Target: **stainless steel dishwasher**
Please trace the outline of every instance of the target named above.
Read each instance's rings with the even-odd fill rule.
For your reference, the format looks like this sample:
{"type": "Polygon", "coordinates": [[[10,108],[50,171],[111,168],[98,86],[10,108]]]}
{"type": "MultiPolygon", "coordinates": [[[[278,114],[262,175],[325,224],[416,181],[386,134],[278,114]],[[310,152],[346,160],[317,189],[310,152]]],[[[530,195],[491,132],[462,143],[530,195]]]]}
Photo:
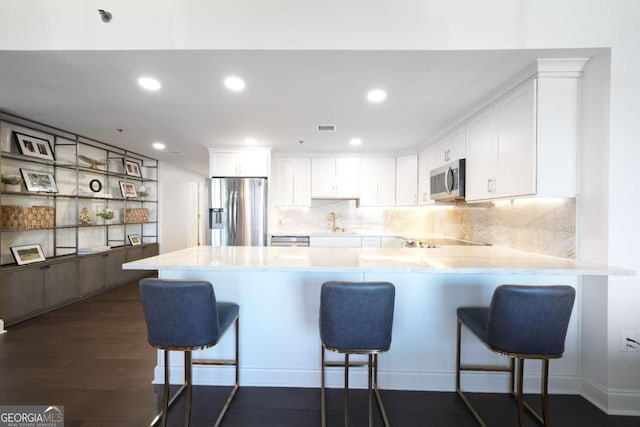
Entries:
{"type": "Polygon", "coordinates": [[[284,236],[281,235],[277,236],[271,236],[271,246],[276,247],[309,247],[309,236],[284,236]]]}

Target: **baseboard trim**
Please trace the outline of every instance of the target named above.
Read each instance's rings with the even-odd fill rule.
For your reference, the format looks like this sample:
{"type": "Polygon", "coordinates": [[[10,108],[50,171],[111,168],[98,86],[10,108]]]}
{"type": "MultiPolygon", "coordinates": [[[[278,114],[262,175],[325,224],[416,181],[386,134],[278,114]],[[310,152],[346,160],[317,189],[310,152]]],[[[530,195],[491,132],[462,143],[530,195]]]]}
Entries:
{"type": "Polygon", "coordinates": [[[636,416],[640,416],[640,391],[634,390],[608,389],[600,384],[587,378],[581,379],[581,389],[580,394],[587,400],[608,415],[636,416]]]}
{"type": "MultiPolygon", "coordinates": [[[[455,391],[455,372],[399,372],[379,371],[379,385],[381,389],[419,391],[437,391],[450,392],[455,391]]],[[[261,387],[292,387],[315,388],[320,386],[320,370],[290,369],[267,369],[243,368],[240,374],[241,385],[261,387]]],[[[508,376],[503,373],[463,373],[462,386],[465,391],[474,392],[500,393],[508,391],[508,376]]],[[[233,367],[208,366],[193,366],[193,375],[196,385],[217,385],[234,384],[233,367]]],[[[553,394],[579,394],[580,382],[579,377],[567,376],[549,376],[549,392],[553,394]]],[[[350,387],[362,389],[367,388],[367,376],[366,369],[352,369],[350,373],[350,387]]],[[[341,369],[331,368],[327,372],[326,382],[328,388],[343,388],[343,373],[341,369]]],[[[540,379],[539,373],[525,374],[525,393],[539,393],[540,379]]],[[[183,366],[170,366],[170,378],[172,384],[181,384],[183,380],[183,366]]],[[[154,384],[161,384],[164,380],[164,367],[156,366],[154,373],[154,384]]]]}

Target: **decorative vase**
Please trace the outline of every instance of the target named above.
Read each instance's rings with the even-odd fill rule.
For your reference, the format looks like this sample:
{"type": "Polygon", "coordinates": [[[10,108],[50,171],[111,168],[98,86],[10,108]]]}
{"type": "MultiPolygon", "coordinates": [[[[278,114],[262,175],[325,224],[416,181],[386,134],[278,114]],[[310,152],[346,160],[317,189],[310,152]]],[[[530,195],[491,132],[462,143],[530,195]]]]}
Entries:
{"type": "Polygon", "coordinates": [[[21,190],[21,185],[19,184],[4,184],[5,186],[5,191],[16,192],[20,192],[21,190]]]}

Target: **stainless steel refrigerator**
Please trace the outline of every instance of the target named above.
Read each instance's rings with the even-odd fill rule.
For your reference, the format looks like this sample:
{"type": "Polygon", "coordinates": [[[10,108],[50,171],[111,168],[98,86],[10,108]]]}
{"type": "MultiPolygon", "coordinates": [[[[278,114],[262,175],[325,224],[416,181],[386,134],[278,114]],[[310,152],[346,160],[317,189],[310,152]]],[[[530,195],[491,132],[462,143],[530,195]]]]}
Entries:
{"type": "Polygon", "coordinates": [[[213,246],[266,246],[267,238],[267,178],[224,177],[226,178],[212,178],[210,184],[210,198],[209,221],[210,234],[208,243],[213,246]]]}

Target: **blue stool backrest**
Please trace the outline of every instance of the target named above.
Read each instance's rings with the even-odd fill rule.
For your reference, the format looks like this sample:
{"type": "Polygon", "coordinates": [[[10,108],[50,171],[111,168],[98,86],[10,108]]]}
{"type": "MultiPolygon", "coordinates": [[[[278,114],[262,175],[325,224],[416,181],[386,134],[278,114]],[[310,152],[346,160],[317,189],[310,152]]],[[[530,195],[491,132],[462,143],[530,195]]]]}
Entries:
{"type": "Polygon", "coordinates": [[[495,290],[490,306],[486,334],[488,344],[493,347],[502,351],[511,353],[548,356],[559,356],[563,354],[568,325],[575,298],[575,291],[573,287],[567,286],[538,286],[502,285],[495,290]]]}
{"type": "Polygon", "coordinates": [[[321,290],[320,313],[320,333],[323,344],[330,348],[338,350],[386,350],[390,348],[392,332],[395,295],[395,288],[393,284],[386,282],[337,282],[333,281],[324,283],[321,290]]]}
{"type": "Polygon", "coordinates": [[[204,281],[185,281],[154,279],[142,279],[140,283],[140,293],[147,327],[149,344],[158,347],[196,347],[208,345],[217,339],[219,335],[219,322],[214,291],[211,283],[204,281]]]}

